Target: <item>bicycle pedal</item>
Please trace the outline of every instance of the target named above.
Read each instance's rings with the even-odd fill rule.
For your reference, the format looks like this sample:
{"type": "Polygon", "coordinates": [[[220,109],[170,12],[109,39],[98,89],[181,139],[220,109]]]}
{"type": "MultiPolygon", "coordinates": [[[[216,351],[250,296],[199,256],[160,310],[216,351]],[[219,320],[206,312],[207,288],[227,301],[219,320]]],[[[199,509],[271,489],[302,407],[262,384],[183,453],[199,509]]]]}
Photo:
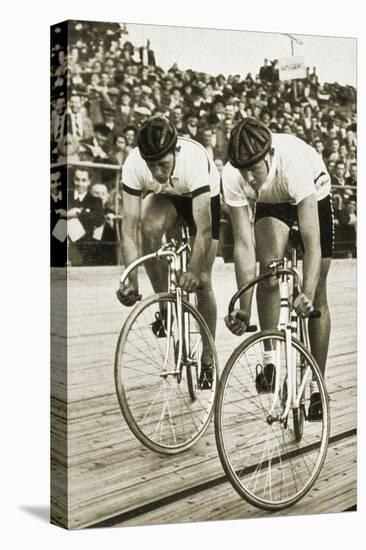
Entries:
{"type": "Polygon", "coordinates": [[[257,364],[256,369],[256,377],[255,382],[257,393],[261,394],[274,393],[276,377],[276,370],[274,364],[268,364],[263,368],[261,364],[257,364]]]}
{"type": "Polygon", "coordinates": [[[161,316],[160,312],[156,312],[155,315],[155,321],[154,321],[150,324],[152,331],[157,338],[162,338],[166,337],[166,329],[165,324],[161,316]]]}
{"type": "Polygon", "coordinates": [[[213,367],[210,365],[203,365],[202,363],[201,370],[201,371],[198,384],[200,389],[203,390],[207,390],[212,389],[213,383],[213,367]]]}
{"type": "Polygon", "coordinates": [[[320,394],[318,392],[314,392],[311,396],[310,398],[310,402],[308,410],[307,419],[310,422],[318,422],[323,420],[323,412],[322,403],[320,398],[320,394]]]}

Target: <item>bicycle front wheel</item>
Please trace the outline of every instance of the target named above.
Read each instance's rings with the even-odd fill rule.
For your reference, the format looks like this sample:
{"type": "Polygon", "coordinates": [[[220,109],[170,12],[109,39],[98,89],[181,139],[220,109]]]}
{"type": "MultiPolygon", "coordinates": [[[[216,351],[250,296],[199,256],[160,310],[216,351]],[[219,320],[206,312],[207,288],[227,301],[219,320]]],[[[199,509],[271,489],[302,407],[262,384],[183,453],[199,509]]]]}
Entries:
{"type": "Polygon", "coordinates": [[[266,510],[279,510],[294,504],[307,493],[318,477],[326,456],[330,428],[328,399],[324,383],[316,362],[304,346],[296,339],[292,340],[292,357],[296,357],[296,364],[304,365],[305,369],[301,394],[303,410],[308,407],[310,396],[310,383],[319,392],[323,410],[323,421],[308,423],[304,417],[301,436],[293,430],[299,426],[299,409],[291,406],[288,416],[284,418],[289,388],[284,333],[265,331],[246,339],[231,355],[221,377],[215,410],[215,433],[220,459],[229,480],[240,496],[253,505],[266,510]],[[275,383],[271,382],[265,390],[258,382],[258,373],[263,371],[263,355],[265,350],[275,351],[275,383]]]}
{"type": "Polygon", "coordinates": [[[197,310],[185,300],[182,301],[182,311],[178,312],[176,295],[167,293],[148,297],[137,305],[128,317],[119,337],[115,358],[115,385],[122,412],[128,425],[136,437],[146,446],[153,451],[166,454],[174,454],[190,448],[204,433],[210,422],[213,412],[218,376],[218,363],[213,340],[205,321],[197,310]],[[199,364],[201,349],[209,349],[212,359],[213,384],[211,389],[200,390],[194,383],[202,366],[199,364]],[[165,329],[158,331],[153,329],[157,313],[165,319],[165,329]],[[179,333],[179,314],[182,321],[182,329],[179,333]],[[178,365],[179,349],[181,349],[181,359],[178,365]]]}

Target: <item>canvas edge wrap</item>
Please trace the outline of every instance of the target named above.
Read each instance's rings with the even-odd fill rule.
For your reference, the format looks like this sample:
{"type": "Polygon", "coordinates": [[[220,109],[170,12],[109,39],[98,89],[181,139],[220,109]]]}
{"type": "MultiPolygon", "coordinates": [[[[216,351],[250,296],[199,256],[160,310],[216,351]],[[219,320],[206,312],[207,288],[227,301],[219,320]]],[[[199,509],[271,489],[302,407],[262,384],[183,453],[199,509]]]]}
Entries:
{"type": "MultiPolygon", "coordinates": [[[[54,524],[68,529],[69,521],[68,449],[68,386],[67,363],[67,290],[67,239],[55,249],[55,240],[51,238],[51,258],[58,256],[53,264],[61,267],[51,267],[51,363],[50,444],[51,455],[50,460],[50,521],[54,524]]],[[[68,21],[50,26],[51,38],[50,42],[51,52],[55,44],[55,35],[54,31],[56,27],[60,29],[60,37],[58,42],[66,53],[68,41],[68,21]]],[[[60,90],[67,102],[67,89],[66,80],[60,90]]],[[[67,162],[61,167],[62,171],[67,179],[67,162]]],[[[65,185],[62,191],[67,196],[68,182],[65,178],[65,185]]],[[[50,55],[50,79],[52,79],[52,59],[50,55]]]]}

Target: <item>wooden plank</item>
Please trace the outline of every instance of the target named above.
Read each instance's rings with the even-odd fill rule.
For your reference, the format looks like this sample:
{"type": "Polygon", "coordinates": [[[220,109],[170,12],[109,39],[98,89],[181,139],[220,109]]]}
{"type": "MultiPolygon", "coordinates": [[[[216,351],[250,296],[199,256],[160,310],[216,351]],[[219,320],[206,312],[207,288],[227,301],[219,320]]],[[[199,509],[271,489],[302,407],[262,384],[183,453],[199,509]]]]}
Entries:
{"type": "MultiPolygon", "coordinates": [[[[121,414],[115,393],[113,375],[114,353],[119,331],[129,310],[120,306],[114,295],[119,268],[74,268],[69,271],[68,365],[67,372],[69,385],[66,400],[62,393],[65,370],[56,371],[53,393],[57,399],[51,399],[53,422],[53,467],[69,464],[68,476],[70,527],[80,527],[153,501],[158,497],[173,495],[177,492],[223,475],[223,471],[217,455],[212,424],[206,435],[189,452],[173,457],[162,457],[144,448],[129,431],[121,414]],[[68,417],[68,452],[62,438],[68,417]]],[[[327,373],[327,384],[331,396],[332,436],[356,426],[356,339],[355,322],[356,286],[354,261],[335,262],[331,268],[329,290],[333,326],[327,373]],[[340,285],[349,292],[339,292],[340,285]]],[[[226,482],[221,491],[196,495],[192,499],[201,503],[197,508],[188,503],[186,510],[177,521],[182,521],[186,513],[194,521],[218,518],[234,518],[248,508],[226,482]],[[226,505],[216,511],[218,499],[226,505]]],[[[217,346],[221,369],[240,340],[228,332],[223,321],[229,299],[236,285],[233,269],[231,265],[215,270],[215,285],[218,291],[218,329],[217,346]]],[[[347,503],[355,503],[356,465],[351,461],[347,475],[349,491],[344,488],[341,469],[332,471],[340,459],[329,452],[323,472],[333,471],[332,482],[327,484],[335,487],[335,494],[331,495],[326,483],[319,485],[325,511],[336,511],[347,503]]],[[[60,496],[54,495],[54,505],[60,516],[64,515],[62,479],[58,477],[55,484],[60,496]]],[[[60,308],[59,328],[54,333],[62,357],[62,308],[60,308]]],[[[146,277],[141,276],[141,287],[144,293],[151,292],[146,277]]],[[[311,513],[314,504],[304,500],[304,511],[293,513],[311,513]]],[[[175,521],[173,509],[163,521],[175,521]]],[[[179,517],[180,505],[173,505],[179,517]]],[[[248,517],[252,517],[253,509],[249,506],[248,517]]],[[[140,524],[151,521],[148,515],[140,524]]],[[[344,473],[350,459],[343,466],[344,473]]],[[[161,517],[157,510],[155,517],[161,517]]]]}

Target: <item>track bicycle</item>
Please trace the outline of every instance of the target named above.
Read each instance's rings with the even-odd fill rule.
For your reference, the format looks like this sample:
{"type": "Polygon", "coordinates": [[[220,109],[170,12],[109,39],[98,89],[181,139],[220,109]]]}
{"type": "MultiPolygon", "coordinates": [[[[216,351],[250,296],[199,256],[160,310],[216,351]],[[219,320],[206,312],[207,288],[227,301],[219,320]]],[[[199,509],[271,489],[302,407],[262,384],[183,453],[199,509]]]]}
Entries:
{"type": "Polygon", "coordinates": [[[184,224],[180,243],[173,239],[163,245],[155,252],[139,258],[124,271],[120,281],[124,284],[132,270],[151,260],[167,262],[168,292],[151,295],[139,302],[130,313],[120,333],[115,355],[115,387],[122,412],[129,427],[140,442],[153,451],[165,454],[174,454],[188,449],[202,436],[209,425],[213,412],[218,380],[218,361],[213,339],[205,321],[195,305],[195,295],[184,292],[178,285],[179,275],[187,269],[190,247],[188,228],[184,224]],[[205,383],[206,372],[202,369],[202,354],[210,358],[210,379],[205,383]]]}
{"type": "MultiPolygon", "coordinates": [[[[268,267],[269,271],[260,275],[238,290],[229,303],[229,315],[233,310],[236,302],[242,294],[266,279],[273,278],[279,281],[280,302],[280,314],[278,331],[260,331],[242,342],[233,352],[222,373],[215,409],[215,434],[220,459],[228,479],[240,496],[249,503],[265,510],[276,511],[293,505],[307,493],[316,481],[326,457],[330,428],[330,417],[328,397],[324,381],[319,368],[310,350],[307,320],[297,315],[290,305],[302,287],[297,266],[298,227],[294,227],[290,232],[291,262],[286,259],[272,261],[268,267]],[[319,392],[323,414],[322,421],[310,422],[308,416],[310,396],[314,391],[319,392]],[[263,353],[269,350],[275,355],[274,368],[270,379],[263,378],[263,353]]],[[[320,313],[313,311],[309,316],[318,317],[320,313]]],[[[248,331],[255,331],[256,327],[250,326],[248,331]]]]}

